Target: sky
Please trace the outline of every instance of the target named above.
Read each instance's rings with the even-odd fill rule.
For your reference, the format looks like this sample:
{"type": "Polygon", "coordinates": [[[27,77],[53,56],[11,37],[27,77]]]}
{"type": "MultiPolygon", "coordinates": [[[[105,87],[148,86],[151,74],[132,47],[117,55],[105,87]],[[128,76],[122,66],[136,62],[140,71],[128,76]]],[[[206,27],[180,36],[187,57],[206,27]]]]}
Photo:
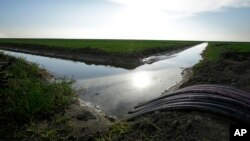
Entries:
{"type": "Polygon", "coordinates": [[[217,41],[250,41],[250,0],[0,0],[0,38],[76,38],[99,39],[145,39],[168,40],[199,40],[208,41],[212,40],[217,41]]]}

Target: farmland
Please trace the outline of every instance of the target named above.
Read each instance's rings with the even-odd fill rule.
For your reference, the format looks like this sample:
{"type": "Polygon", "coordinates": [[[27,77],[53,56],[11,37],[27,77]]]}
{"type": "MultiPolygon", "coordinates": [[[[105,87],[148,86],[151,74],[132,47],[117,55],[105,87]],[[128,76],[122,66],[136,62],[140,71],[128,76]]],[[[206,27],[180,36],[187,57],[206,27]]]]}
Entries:
{"type": "Polygon", "coordinates": [[[86,39],[0,39],[0,45],[2,46],[6,45],[7,46],[15,46],[19,47],[23,46],[27,46],[35,48],[38,46],[48,47],[46,48],[51,49],[55,49],[67,50],[82,49],[91,48],[110,53],[122,53],[129,54],[137,52],[142,52],[149,49],[166,49],[193,45],[198,43],[199,42],[183,41],[174,41],[152,40],[116,40],[86,39]]]}

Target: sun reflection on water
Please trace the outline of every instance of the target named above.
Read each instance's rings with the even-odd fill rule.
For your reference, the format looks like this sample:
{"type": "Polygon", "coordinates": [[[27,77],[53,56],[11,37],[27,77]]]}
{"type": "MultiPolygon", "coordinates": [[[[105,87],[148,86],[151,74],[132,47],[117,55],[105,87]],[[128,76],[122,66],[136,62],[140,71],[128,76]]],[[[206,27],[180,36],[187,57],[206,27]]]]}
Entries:
{"type": "Polygon", "coordinates": [[[148,72],[144,72],[144,71],[142,72],[137,72],[132,75],[132,85],[137,88],[141,88],[139,89],[145,88],[151,85],[152,83],[152,78],[150,77],[150,73],[148,72]]]}

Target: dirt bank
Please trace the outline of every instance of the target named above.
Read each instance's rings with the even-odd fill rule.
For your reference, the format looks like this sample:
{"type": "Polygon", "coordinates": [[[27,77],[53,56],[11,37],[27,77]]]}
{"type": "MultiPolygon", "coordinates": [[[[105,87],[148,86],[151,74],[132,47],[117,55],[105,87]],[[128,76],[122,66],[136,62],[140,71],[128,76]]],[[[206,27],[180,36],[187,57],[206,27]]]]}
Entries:
{"type": "Polygon", "coordinates": [[[192,68],[185,68],[182,72],[182,80],[178,83],[171,87],[167,90],[161,93],[163,94],[160,95],[166,95],[174,91],[179,89],[182,85],[188,81],[189,81],[189,80],[192,76],[193,75],[193,71],[192,68]]]}
{"type": "Polygon", "coordinates": [[[218,60],[213,61],[205,60],[200,63],[193,68],[193,74],[191,78],[186,82],[181,85],[180,87],[191,86],[189,85],[200,84],[218,84],[229,85],[240,89],[245,91],[250,92],[250,84],[249,86],[250,78],[250,53],[248,52],[226,52],[222,54],[218,60]]]}
{"type": "Polygon", "coordinates": [[[62,50],[50,50],[37,48],[34,50],[33,48],[29,48],[9,47],[1,47],[0,45],[0,49],[11,51],[19,52],[37,55],[52,57],[57,58],[66,59],[76,61],[82,61],[86,63],[87,64],[106,65],[114,66],[116,67],[120,67],[128,69],[133,69],[142,64],[142,63],[140,60],[140,59],[133,57],[134,58],[124,57],[123,58],[116,56],[111,56],[103,54],[102,53],[98,55],[99,54],[88,54],[74,51],[73,53],[62,50]]]}
{"type": "Polygon", "coordinates": [[[30,54],[46,56],[51,57],[66,59],[77,61],[82,61],[86,63],[87,64],[104,65],[108,65],[116,67],[119,67],[127,69],[133,69],[143,64],[142,58],[148,57],[154,54],[164,54],[164,52],[168,52],[168,54],[171,54],[179,52],[185,49],[191,47],[189,46],[184,46],[169,48],[159,48],[147,49],[141,52],[136,52],[128,54],[129,53],[111,53],[96,49],[91,48],[75,49],[63,49],[53,48],[45,46],[40,45],[40,46],[27,45],[17,44],[6,44],[5,46],[1,45],[0,49],[18,52],[26,53],[30,54]]]}
{"type": "Polygon", "coordinates": [[[100,134],[95,134],[92,138],[101,140],[124,141],[142,140],[145,141],[181,141],[185,140],[190,141],[229,141],[229,123],[233,123],[233,122],[225,118],[207,113],[197,112],[193,111],[187,112],[182,112],[178,111],[174,112],[169,112],[157,112],[140,117],[133,120],[128,121],[117,124],[100,134]]]}

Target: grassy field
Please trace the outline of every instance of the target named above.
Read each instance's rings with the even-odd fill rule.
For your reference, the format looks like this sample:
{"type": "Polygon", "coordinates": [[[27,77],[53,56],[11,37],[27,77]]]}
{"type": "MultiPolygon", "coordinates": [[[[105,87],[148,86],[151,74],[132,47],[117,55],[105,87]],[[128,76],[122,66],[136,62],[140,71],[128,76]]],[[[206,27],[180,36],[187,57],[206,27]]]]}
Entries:
{"type": "Polygon", "coordinates": [[[5,79],[3,78],[9,77],[7,80],[6,85],[1,85],[0,88],[0,128],[0,136],[2,139],[11,140],[24,136],[24,132],[30,134],[30,136],[35,135],[42,135],[45,137],[51,136],[51,133],[56,134],[54,133],[58,131],[44,129],[44,130],[39,129],[39,133],[32,129],[36,128],[33,123],[36,121],[40,121],[41,119],[52,120],[54,115],[61,112],[64,108],[72,102],[74,96],[75,96],[74,92],[71,88],[69,82],[64,81],[60,82],[53,82],[49,83],[45,78],[48,74],[45,70],[41,70],[37,65],[33,64],[28,64],[25,60],[21,59],[16,59],[9,56],[4,55],[0,52],[0,61],[9,61],[12,63],[6,68],[0,68],[0,79],[5,79]]]}
{"type": "Polygon", "coordinates": [[[208,60],[215,60],[219,59],[219,58],[222,53],[229,52],[229,51],[232,52],[250,52],[250,43],[244,42],[246,43],[226,42],[209,42],[209,44],[206,50],[203,55],[204,58],[208,60]]]}
{"type": "Polygon", "coordinates": [[[197,84],[216,84],[229,85],[246,91],[250,92],[250,84],[249,86],[250,78],[250,43],[240,43],[220,42],[211,42],[203,54],[203,60],[199,63],[193,67],[193,74],[191,78],[185,83],[184,83],[182,87],[197,84]]]}
{"type": "Polygon", "coordinates": [[[3,45],[21,46],[25,45],[37,47],[35,46],[44,46],[52,48],[64,49],[68,50],[75,49],[79,49],[90,48],[112,53],[127,53],[140,52],[144,50],[156,48],[158,49],[165,48],[171,48],[183,46],[190,46],[196,44],[198,44],[198,42],[185,41],[172,41],[150,40],[115,40],[83,39],[0,39],[0,45],[5,46],[3,45]]]}

